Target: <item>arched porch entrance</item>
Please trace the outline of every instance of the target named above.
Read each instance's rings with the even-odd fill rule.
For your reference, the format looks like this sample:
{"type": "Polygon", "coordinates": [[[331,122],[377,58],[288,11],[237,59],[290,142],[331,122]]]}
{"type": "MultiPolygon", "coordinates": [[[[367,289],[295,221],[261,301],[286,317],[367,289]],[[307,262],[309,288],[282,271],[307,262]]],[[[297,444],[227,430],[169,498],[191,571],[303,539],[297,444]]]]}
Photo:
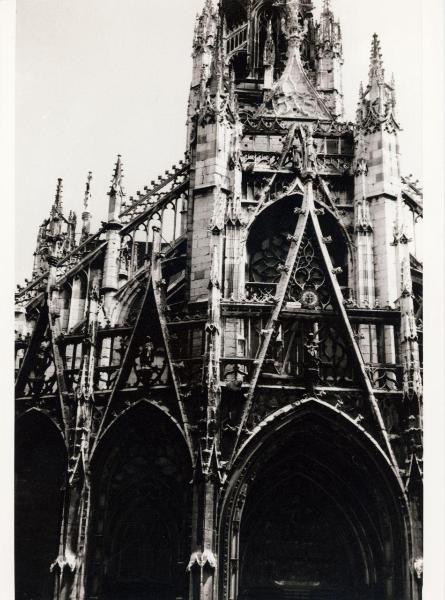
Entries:
{"type": "Polygon", "coordinates": [[[62,434],[49,418],[37,410],[32,410],[18,419],[15,431],[15,580],[16,600],[50,600],[53,596],[53,578],[49,568],[58,556],[58,552],[67,456],[62,434]]]}
{"type": "Polygon", "coordinates": [[[240,475],[229,487],[230,493],[223,515],[223,565],[222,598],[236,600],[285,600],[402,600],[407,597],[407,543],[403,517],[394,476],[380,451],[354,424],[311,401],[290,416],[271,424],[257,435],[245,449],[240,475]]]}
{"type": "Polygon", "coordinates": [[[190,501],[191,462],[189,452],[179,429],[160,409],[144,402],[127,412],[108,432],[98,448],[92,462],[92,519],[89,533],[88,570],[88,597],[104,600],[173,600],[186,597],[187,589],[186,567],[190,551],[189,520],[191,516],[190,501]]]}

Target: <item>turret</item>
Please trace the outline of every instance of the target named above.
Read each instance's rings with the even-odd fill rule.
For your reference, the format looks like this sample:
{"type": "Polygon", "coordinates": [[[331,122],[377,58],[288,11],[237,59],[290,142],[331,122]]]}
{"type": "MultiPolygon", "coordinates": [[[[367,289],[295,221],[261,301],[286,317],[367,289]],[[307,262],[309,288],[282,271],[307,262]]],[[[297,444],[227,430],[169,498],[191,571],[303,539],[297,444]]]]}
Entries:
{"type": "Polygon", "coordinates": [[[48,269],[49,257],[53,262],[60,260],[74,249],[76,244],[76,232],[77,218],[75,213],[71,210],[67,219],[63,213],[63,180],[59,178],[57,184],[55,199],[51,208],[49,218],[44,220],[40,227],[38,232],[36,249],[34,253],[33,277],[38,276],[48,269]]]}
{"type": "Polygon", "coordinates": [[[385,83],[385,75],[380,44],[377,34],[374,34],[372,42],[368,85],[365,90],[361,91],[357,116],[357,125],[365,136],[369,147],[370,158],[368,176],[368,195],[373,196],[386,193],[396,199],[400,191],[401,183],[401,176],[399,162],[399,149],[397,133],[400,129],[395,112],[395,98],[394,79],[391,84],[385,83]]]}
{"type": "Polygon", "coordinates": [[[316,36],[317,66],[317,82],[316,86],[333,115],[340,118],[344,117],[344,102],[343,91],[342,68],[344,60],[343,58],[342,37],[340,23],[334,19],[334,14],[331,9],[330,0],[324,0],[323,7],[316,36]]]}
{"type": "Polygon", "coordinates": [[[355,164],[366,165],[365,172],[361,171],[356,182],[355,202],[357,211],[360,205],[369,211],[374,239],[373,245],[375,254],[374,258],[375,276],[373,285],[376,301],[382,306],[393,306],[399,297],[394,248],[391,244],[393,240],[393,229],[397,216],[397,202],[401,189],[401,180],[399,162],[399,150],[397,134],[400,128],[395,115],[395,93],[394,86],[386,83],[381,50],[378,36],[374,34],[372,42],[368,84],[365,89],[360,86],[357,120],[356,147],[355,164]]]}
{"type": "Polygon", "coordinates": [[[125,195],[122,185],[123,177],[123,167],[120,154],[118,155],[112,179],[109,194],[108,221],[103,225],[106,231],[107,241],[107,247],[103,275],[102,288],[105,298],[106,309],[109,309],[109,303],[118,289],[119,281],[119,266],[120,244],[121,240],[120,235],[120,231],[122,227],[120,220],[120,216],[123,199],[125,195]]]}
{"type": "MultiPolygon", "coordinates": [[[[198,89],[192,89],[192,94],[196,101],[193,115],[189,121],[189,146],[192,168],[191,187],[194,191],[189,214],[191,221],[188,234],[191,257],[190,266],[190,300],[197,300],[207,298],[211,264],[211,259],[214,254],[214,246],[218,246],[218,255],[222,256],[222,238],[219,234],[224,224],[214,227],[215,217],[219,224],[218,215],[224,215],[228,196],[233,188],[237,170],[232,163],[233,151],[239,134],[236,99],[231,78],[226,65],[225,30],[222,20],[211,8],[211,3],[207,2],[204,12],[206,17],[207,31],[211,30],[212,52],[207,68],[202,70],[202,78],[198,89]]],[[[239,177],[236,181],[240,187],[239,177]]]]}
{"type": "Polygon", "coordinates": [[[197,14],[194,34],[192,58],[193,60],[191,88],[189,97],[188,116],[187,124],[188,126],[187,143],[189,144],[193,133],[193,118],[202,103],[207,81],[209,77],[217,34],[218,14],[213,4],[212,0],[207,0],[200,16],[197,14]]]}

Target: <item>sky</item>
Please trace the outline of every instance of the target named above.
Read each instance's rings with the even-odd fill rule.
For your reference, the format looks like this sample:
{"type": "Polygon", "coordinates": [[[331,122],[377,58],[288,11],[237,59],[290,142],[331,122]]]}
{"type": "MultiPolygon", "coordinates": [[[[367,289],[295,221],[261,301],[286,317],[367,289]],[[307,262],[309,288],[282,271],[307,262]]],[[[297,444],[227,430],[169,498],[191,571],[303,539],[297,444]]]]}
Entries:
{"type": "MultiPolygon", "coordinates": [[[[16,276],[18,283],[30,276],[38,226],[48,214],[54,198],[58,176],[64,179],[64,207],[77,213],[79,223],[87,173],[93,171],[91,211],[93,215],[93,231],[106,217],[109,184],[117,154],[121,154],[124,165],[126,193],[131,196],[184,157],[187,100],[191,76],[191,52],[195,17],[205,0],[27,0],[17,0],[16,71],[16,276]]],[[[422,177],[422,74],[421,3],[417,0],[331,0],[332,7],[342,26],[345,62],[343,70],[346,118],[354,120],[360,81],[367,81],[371,41],[374,31],[379,34],[388,81],[395,74],[399,120],[403,129],[400,135],[403,173],[422,177]]],[[[322,0],[314,0],[318,16],[322,0]]]]}

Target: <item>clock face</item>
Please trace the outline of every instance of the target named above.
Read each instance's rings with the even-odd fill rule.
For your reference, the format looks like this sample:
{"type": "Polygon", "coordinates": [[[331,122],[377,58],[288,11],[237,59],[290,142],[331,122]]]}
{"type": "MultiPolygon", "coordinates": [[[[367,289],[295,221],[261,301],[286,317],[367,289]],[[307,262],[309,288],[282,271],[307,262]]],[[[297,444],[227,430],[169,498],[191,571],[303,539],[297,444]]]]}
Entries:
{"type": "Polygon", "coordinates": [[[314,308],[318,305],[319,301],[318,296],[316,292],[312,290],[307,290],[302,293],[300,300],[301,303],[304,308],[314,308]]]}

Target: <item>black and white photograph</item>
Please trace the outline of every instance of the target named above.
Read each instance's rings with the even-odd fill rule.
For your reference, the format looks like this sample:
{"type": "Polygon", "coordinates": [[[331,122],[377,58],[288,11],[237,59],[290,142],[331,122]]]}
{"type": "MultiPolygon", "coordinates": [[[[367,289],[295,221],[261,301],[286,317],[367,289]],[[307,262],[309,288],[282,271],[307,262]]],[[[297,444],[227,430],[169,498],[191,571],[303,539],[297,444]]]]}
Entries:
{"type": "Polygon", "coordinates": [[[444,431],[444,371],[439,346],[443,341],[443,242],[424,221],[424,207],[443,232],[442,129],[425,119],[425,89],[442,91],[440,66],[425,71],[424,56],[431,45],[423,2],[402,0],[16,0],[15,11],[14,294],[15,399],[10,398],[13,472],[10,563],[13,569],[12,600],[441,600],[440,582],[424,591],[424,573],[443,577],[440,549],[425,544],[425,521],[436,526],[433,543],[443,542],[443,462],[439,437],[424,428],[424,411],[444,431]],[[432,157],[439,158],[436,193],[424,192],[432,157]],[[433,289],[433,304],[424,292],[424,267],[433,289]],[[424,369],[424,331],[426,353],[439,363],[424,369]],[[439,517],[423,503],[435,497],[439,517]],[[426,128],[436,138],[425,152],[426,128]],[[427,469],[436,481],[423,485],[427,469]]]}

